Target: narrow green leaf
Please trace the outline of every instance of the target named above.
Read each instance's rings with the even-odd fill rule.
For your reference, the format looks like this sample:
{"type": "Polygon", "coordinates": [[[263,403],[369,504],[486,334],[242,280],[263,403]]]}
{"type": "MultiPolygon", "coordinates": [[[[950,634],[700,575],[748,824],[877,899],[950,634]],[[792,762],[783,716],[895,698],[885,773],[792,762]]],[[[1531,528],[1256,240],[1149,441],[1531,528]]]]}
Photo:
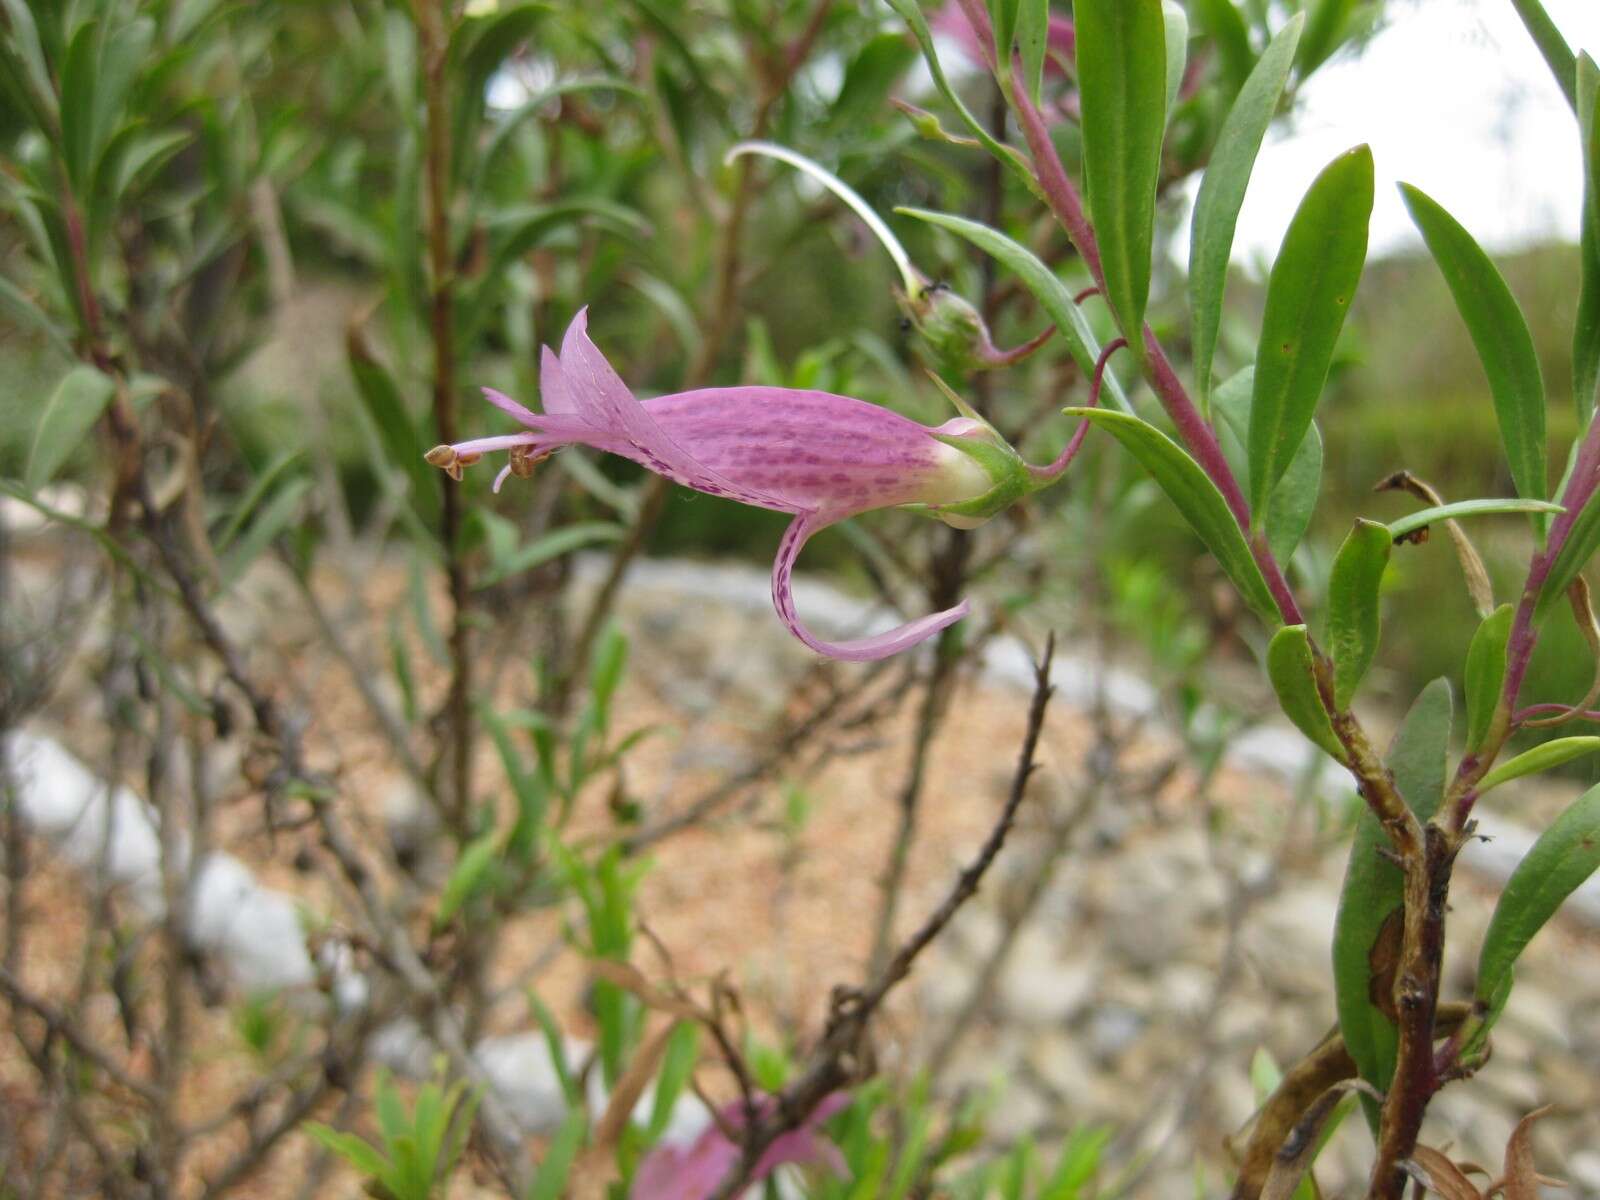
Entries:
{"type": "Polygon", "coordinates": [[[408,9],[390,8],[381,15],[385,78],[397,116],[410,125],[416,125],[420,106],[417,82],[417,30],[408,9]]]}
{"type": "Polygon", "coordinates": [[[620,96],[643,98],[644,93],[636,86],[620,76],[597,75],[577,77],[556,82],[531,94],[517,109],[495,122],[494,132],[478,160],[471,189],[474,205],[481,202],[483,189],[493,167],[518,130],[541,111],[548,108],[552,100],[568,95],[594,91],[612,92],[620,96]]]}
{"type": "MultiPolygon", "coordinates": [[[[981,223],[957,216],[923,209],[901,207],[894,211],[954,232],[997,259],[1015,273],[1054,322],[1079,368],[1091,376],[1101,352],[1101,345],[1070,291],[1055,273],[1030,251],[1003,234],[981,223]]],[[[1114,373],[1108,370],[1104,379],[1103,402],[1124,413],[1132,414],[1132,407],[1114,373]]]]}
{"type": "Polygon", "coordinates": [[[1570,105],[1575,105],[1574,77],[1575,62],[1573,53],[1555,24],[1548,15],[1539,0],[1510,0],[1570,105]]]}
{"type": "Polygon", "coordinates": [[[1475,998],[1479,1004],[1489,1006],[1494,1016],[1503,1005],[1512,982],[1512,967],[1535,934],[1548,922],[1568,896],[1600,868],[1600,785],[1587,791],[1546,828],[1512,874],[1495,909],[1480,952],[1475,998]]]}
{"type": "Polygon", "coordinates": [[[60,70],[62,150],[70,183],[77,194],[87,194],[93,154],[95,91],[101,24],[91,20],[80,24],[70,39],[60,70]]]}
{"type": "MultiPolygon", "coordinates": [[[[1227,273],[1240,210],[1263,138],[1283,96],[1304,21],[1304,14],[1297,14],[1276,36],[1247,78],[1224,122],[1201,183],[1192,218],[1188,286],[1191,309],[1195,383],[1202,411],[1208,411],[1212,366],[1219,329],[1227,273]]],[[[1215,1],[1232,11],[1226,0],[1215,1]]]]}
{"type": "Polygon", "coordinates": [[[613,625],[606,629],[594,651],[591,665],[589,682],[592,702],[596,707],[603,727],[607,720],[610,704],[625,671],[630,645],[628,637],[617,626],[613,625]]]}
{"type": "Polygon", "coordinates": [[[1381,524],[1358,518],[1334,560],[1328,585],[1328,648],[1334,662],[1334,701],[1340,711],[1348,708],[1376,653],[1380,634],[1379,588],[1393,542],[1389,530],[1381,524]]]}
{"type": "Polygon", "coordinates": [[[352,1134],[336,1130],[319,1122],[306,1122],[300,1127],[312,1138],[327,1149],[343,1158],[361,1174],[373,1180],[382,1179],[390,1165],[378,1150],[362,1139],[352,1134]]]}
{"type": "Polygon", "coordinates": [[[858,121],[878,119],[886,104],[888,96],[917,56],[917,50],[899,33],[884,33],[868,39],[855,54],[846,67],[840,89],[828,112],[826,124],[834,129],[846,128],[858,121]]]}
{"type": "Polygon", "coordinates": [[[463,906],[480,894],[490,877],[491,870],[499,854],[498,833],[492,830],[475,839],[464,847],[440,894],[434,922],[436,927],[446,926],[463,906]]]}
{"type": "Polygon", "coordinates": [[[312,184],[289,189],[284,195],[285,204],[297,218],[326,235],[332,242],[333,248],[358,258],[371,266],[384,266],[389,258],[384,230],[369,214],[359,210],[332,192],[318,192],[312,184]]]}
{"type": "Polygon", "coordinates": [[[1270,275],[1256,365],[1249,440],[1251,506],[1258,529],[1266,517],[1271,494],[1309,428],[1329,372],[1335,347],[1364,265],[1374,192],[1373,162],[1369,148],[1362,145],[1335,159],[1314,181],[1291,222],[1270,275]]]}
{"type": "Polygon", "coordinates": [[[1473,755],[1481,748],[1491,726],[1500,701],[1506,668],[1506,649],[1515,608],[1510,604],[1503,604],[1483,620],[1469,645],[1464,672],[1464,699],[1467,721],[1465,751],[1473,755]]]}
{"type": "Polygon", "coordinates": [[[1008,93],[1011,86],[1010,72],[1011,62],[1016,49],[1016,35],[1019,16],[1019,0],[986,0],[993,40],[996,48],[995,76],[1002,89],[1008,93]]]}
{"type": "Polygon", "coordinates": [[[192,140],[193,134],[187,130],[169,130],[137,136],[113,161],[110,148],[102,162],[101,175],[114,166],[114,176],[106,181],[112,206],[120,203],[131,186],[156,172],[192,140]]]}
{"type": "Polygon", "coordinates": [[[1098,239],[1109,302],[1137,355],[1143,352],[1142,326],[1150,285],[1155,202],[1166,116],[1166,27],[1161,0],[1079,0],[1074,8],[1081,107],[1084,169],[1089,211],[1098,239]]]}
{"type": "Polygon", "coordinates": [[[1083,1126],[1073,1130],[1068,1136],[1056,1166],[1037,1194],[1037,1200],[1078,1200],[1099,1170],[1102,1154],[1112,1132],[1105,1127],[1083,1126]]]}
{"type": "MultiPolygon", "coordinates": [[[[1373,1001],[1375,954],[1385,923],[1402,909],[1403,879],[1399,869],[1380,853],[1389,843],[1376,818],[1367,810],[1358,821],[1336,918],[1332,949],[1339,1028],[1361,1078],[1383,1091],[1392,1079],[1397,1043],[1397,1028],[1373,1001]]],[[[1386,757],[1398,790],[1420,820],[1431,818],[1441,802],[1445,785],[1453,703],[1448,680],[1438,679],[1429,684],[1414,702],[1386,757]]],[[[1364,1098],[1368,1118],[1375,1128],[1376,1107],[1364,1098]]]]}
{"type": "Polygon", "coordinates": [[[1015,172],[1030,192],[1039,195],[1038,185],[1028,161],[1015,149],[996,140],[986,125],[973,114],[950,84],[939,61],[931,33],[918,0],[886,0],[890,7],[906,22],[919,46],[937,90],[960,116],[972,134],[988,152],[1015,172]]]}
{"type": "Polygon", "coordinates": [[[0,494],[14,499],[52,522],[76,530],[95,542],[106,555],[133,576],[158,589],[167,585],[165,580],[158,581],[117,539],[108,534],[102,522],[71,513],[44,502],[37,495],[29,493],[19,481],[0,477],[0,494]]]}
{"type": "Polygon", "coordinates": [[[177,45],[182,43],[219,9],[223,0],[181,0],[168,8],[166,27],[163,32],[163,41],[169,45],[177,45]]]}
{"type": "Polygon", "coordinates": [[[1040,104],[1045,61],[1048,53],[1050,10],[1049,0],[1020,0],[1017,24],[1016,40],[1023,68],[1023,77],[1030,97],[1036,106],[1040,104]]]}
{"type": "Polygon", "coordinates": [[[462,1099],[465,1083],[459,1082],[452,1087],[446,1103],[447,1118],[460,1100],[459,1110],[455,1112],[453,1122],[446,1125],[449,1136],[439,1160],[439,1173],[441,1180],[448,1180],[460,1158],[472,1134],[475,1116],[482,1097],[482,1092],[476,1089],[462,1099]]]}
{"type": "Polygon", "coordinates": [[[423,457],[429,447],[417,422],[408,410],[393,375],[374,357],[360,331],[352,329],[346,339],[349,365],[363,406],[393,467],[397,468],[410,482],[412,503],[423,513],[431,513],[436,507],[440,489],[437,471],[426,463],[423,457]]]}
{"type": "Polygon", "coordinates": [[[652,1143],[659,1139],[671,1120],[673,1108],[688,1082],[698,1057],[699,1029],[693,1022],[685,1021],[679,1023],[670,1036],[654,1086],[654,1099],[646,1131],[647,1138],[652,1143]]]}
{"type": "Polygon", "coordinates": [[[1299,57],[1299,72],[1302,79],[1310,75],[1338,49],[1347,31],[1356,0],[1311,0],[1307,7],[1310,15],[1305,36],[1302,42],[1299,57]]]}
{"type": "Polygon", "coordinates": [[[1066,415],[1083,417],[1113,434],[1151,474],[1201,538],[1245,600],[1271,628],[1282,621],[1271,594],[1243,534],[1219,491],[1196,463],[1177,444],[1153,426],[1133,416],[1103,409],[1067,408],[1066,415]]]}
{"type": "Polygon", "coordinates": [[[539,839],[548,805],[548,789],[540,775],[527,771],[512,738],[508,723],[489,706],[483,706],[479,712],[480,719],[489,732],[510,783],[517,807],[517,816],[507,840],[507,856],[517,863],[525,865],[534,862],[539,846],[539,839]]]}
{"type": "Polygon", "coordinates": [[[469,17],[456,23],[451,39],[449,77],[458,82],[456,102],[454,106],[452,143],[454,147],[453,177],[462,179],[468,148],[474,141],[470,134],[483,112],[488,82],[505,60],[534,35],[545,14],[553,10],[543,4],[512,1],[487,11],[483,16],[469,17]]]}
{"type": "Polygon", "coordinates": [[[1600,736],[1574,736],[1545,742],[1516,756],[1487,773],[1478,785],[1478,791],[1482,793],[1514,779],[1547,771],[1571,761],[1600,751],[1600,736]]]}
{"type": "Polygon", "coordinates": [[[529,988],[526,994],[530,1009],[539,1025],[564,1098],[570,1108],[579,1108],[583,1102],[583,1093],[578,1081],[572,1072],[567,1058],[564,1038],[554,1015],[536,992],[529,988]]]}
{"type": "Polygon", "coordinates": [[[185,672],[179,668],[177,660],[134,628],[125,631],[134,643],[142,660],[159,679],[163,688],[175,697],[193,714],[204,719],[214,713],[214,708],[192,685],[185,672]]]}
{"type": "Polygon", "coordinates": [[[905,1200],[917,1180],[921,1176],[931,1134],[931,1118],[924,1107],[915,1105],[907,1118],[908,1130],[900,1146],[895,1168],[890,1178],[889,1185],[882,1195],[884,1200],[905,1200]]]}
{"type": "Polygon", "coordinates": [[[1198,25],[1212,40],[1217,52],[1222,74],[1230,92],[1236,94],[1245,84],[1257,62],[1248,27],[1243,15],[1231,0],[1194,0],[1193,9],[1198,25]]]}
{"type": "Polygon", "coordinates": [[[9,315],[14,328],[28,328],[44,337],[61,358],[70,360],[75,356],[72,347],[60,328],[37,303],[9,279],[0,276],[0,312],[9,315]]]}
{"type": "Polygon", "coordinates": [[[287,470],[303,456],[304,451],[296,449],[283,452],[273,460],[262,470],[212,539],[213,549],[220,554],[226,552],[245,523],[287,470]]]}
{"type": "MultiPolygon", "coordinates": [[[[696,317],[680,292],[666,280],[642,270],[635,269],[627,272],[622,281],[640,292],[662,316],[677,338],[686,359],[692,360],[700,354],[703,339],[696,317]]],[[[564,465],[569,462],[587,462],[579,455],[562,455],[561,460],[564,465]]]]}
{"type": "Polygon", "coordinates": [[[408,601],[418,635],[431,658],[439,665],[447,665],[450,661],[441,628],[435,615],[421,561],[418,557],[412,555],[407,564],[408,601]]]}
{"type": "Polygon", "coordinates": [[[387,1070],[381,1068],[374,1089],[374,1107],[381,1134],[386,1147],[391,1149],[406,1134],[407,1120],[398,1092],[394,1087],[387,1070]]]}
{"type": "Polygon", "coordinates": [[[1477,499],[1452,502],[1415,511],[1388,524],[1387,528],[1391,539],[1400,539],[1436,522],[1464,517],[1514,513],[1549,514],[1562,512],[1562,506],[1546,501],[1515,499],[1477,499]]]}
{"type": "Polygon", "coordinates": [[[1313,660],[1305,625],[1293,625],[1280,628],[1269,643],[1266,659],[1268,675],[1285,716],[1315,744],[1341,763],[1347,761],[1347,757],[1334,732],[1329,715],[1323,703],[1316,684],[1313,660]]]}
{"type": "Polygon", "coordinates": [[[250,566],[299,515],[301,502],[312,486],[312,480],[304,475],[290,479],[281,487],[231,548],[221,564],[220,583],[224,589],[229,588],[243,576],[250,566]]]}
{"type": "Polygon", "coordinates": [[[1182,6],[1174,0],[1163,0],[1163,17],[1166,47],[1164,120],[1169,120],[1178,98],[1187,65],[1189,30],[1187,14],[1182,6]]]}
{"type": "Polygon", "coordinates": [[[495,559],[477,581],[478,588],[489,587],[588,545],[619,540],[625,532],[623,526],[610,522],[582,522],[554,530],[516,549],[504,557],[495,559]]]}
{"type": "Polygon", "coordinates": [[[400,695],[401,716],[408,725],[416,722],[418,709],[416,678],[412,668],[410,651],[402,634],[399,617],[397,613],[391,615],[388,625],[387,636],[391,666],[400,695]]]}
{"type": "Polygon", "coordinates": [[[123,120],[128,99],[142,71],[149,66],[156,29],[154,20],[148,17],[140,17],[108,29],[103,39],[95,68],[94,93],[86,180],[91,179],[98,165],[99,158],[123,120]]]}
{"type": "MultiPolygon", "coordinates": [[[[1279,562],[1288,562],[1309,527],[1319,498],[1324,459],[1323,439],[1314,421],[1311,427],[1274,491],[1265,524],[1265,532],[1269,548],[1279,562]]],[[[1254,368],[1248,366],[1219,385],[1212,397],[1215,412],[1221,419],[1219,434],[1230,462],[1242,474],[1247,467],[1244,444],[1248,435],[1254,368]]]]}
{"type": "Polygon", "coordinates": [[[837,176],[809,158],[785,147],[767,141],[744,141],[731,148],[723,159],[725,163],[745,154],[754,154],[774,158],[799,170],[823,186],[861,219],[890,256],[899,271],[906,298],[915,301],[923,291],[924,283],[899,240],[888,226],[857,192],[837,176]]]}
{"type": "Polygon", "coordinates": [[[1581,425],[1586,425],[1595,408],[1600,377],[1600,70],[1586,53],[1580,58],[1576,72],[1576,97],[1585,184],[1585,192],[1580,239],[1580,287],[1574,335],[1574,393],[1581,425]]]}
{"type": "MultiPolygon", "coordinates": [[[[432,1174],[437,1174],[439,1152],[442,1148],[448,1121],[448,1107],[438,1083],[430,1082],[419,1088],[414,1101],[412,1125],[417,1139],[418,1158],[421,1162],[435,1168],[432,1174]]],[[[453,1099],[448,1103],[453,1106],[453,1099]]]]}
{"type": "Polygon", "coordinates": [[[587,1117],[581,1108],[573,1108],[566,1116],[560,1128],[550,1142],[527,1194],[527,1200],[558,1200],[567,1193],[568,1176],[587,1135],[587,1117]]]}
{"type": "Polygon", "coordinates": [[[1273,493],[1272,506],[1267,516],[1265,532],[1270,550],[1279,562],[1286,563],[1308,530],[1314,513],[1320,489],[1324,457],[1323,439],[1314,422],[1273,493]]]}
{"type": "Polygon", "coordinates": [[[496,212],[488,225],[492,243],[488,277],[495,280],[510,264],[541,244],[554,233],[564,227],[585,219],[622,237],[648,238],[651,234],[651,224],[634,209],[596,196],[544,205],[517,206],[496,212]]]}
{"type": "Polygon", "coordinates": [[[639,506],[637,490],[620,487],[601,472],[591,459],[577,454],[562,454],[554,458],[560,469],[592,497],[609,507],[628,522],[636,518],[639,506]]]}
{"type": "Polygon", "coordinates": [[[31,5],[25,0],[0,0],[0,13],[8,30],[7,36],[0,40],[0,50],[8,57],[17,58],[18,82],[39,126],[46,131],[52,130],[60,120],[55,92],[31,5]]]}
{"type": "MultiPolygon", "coordinates": [[[[1508,464],[1518,494],[1532,500],[1548,496],[1545,391],[1535,347],[1524,316],[1502,275],[1471,235],[1448,212],[1414,186],[1400,184],[1403,199],[1449,287],[1488,377],[1508,464]]],[[[1534,516],[1535,527],[1542,532],[1545,518],[1534,516]]]]}
{"type": "Polygon", "coordinates": [[[35,432],[24,477],[24,484],[29,492],[36,492],[52,479],[71,453],[86,438],[112,398],[115,386],[110,378],[95,368],[85,365],[71,368],[60,381],[46,404],[35,432]]]}

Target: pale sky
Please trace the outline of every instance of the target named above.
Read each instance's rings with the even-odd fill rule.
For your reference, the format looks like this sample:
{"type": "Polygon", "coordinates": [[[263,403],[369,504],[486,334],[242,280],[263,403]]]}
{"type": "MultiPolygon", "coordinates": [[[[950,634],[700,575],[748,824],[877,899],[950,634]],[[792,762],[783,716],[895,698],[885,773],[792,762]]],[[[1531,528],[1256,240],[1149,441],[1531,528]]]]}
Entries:
{"type": "MultiPolygon", "coordinates": [[[[1260,155],[1240,219],[1234,258],[1248,264],[1271,260],[1302,194],[1320,169],[1342,151],[1363,141],[1372,145],[1379,187],[1371,227],[1371,252],[1381,254],[1420,242],[1394,186],[1401,179],[1419,187],[1448,209],[1488,249],[1501,251],[1552,238],[1576,239],[1581,204],[1580,161],[1575,119],[1508,0],[1404,0],[1391,6],[1390,22],[1359,57],[1342,56],[1318,70],[1304,91],[1294,124],[1270,136],[1260,155]]],[[[1600,59],[1600,0],[1545,0],[1545,7],[1572,46],[1600,59]]]]}

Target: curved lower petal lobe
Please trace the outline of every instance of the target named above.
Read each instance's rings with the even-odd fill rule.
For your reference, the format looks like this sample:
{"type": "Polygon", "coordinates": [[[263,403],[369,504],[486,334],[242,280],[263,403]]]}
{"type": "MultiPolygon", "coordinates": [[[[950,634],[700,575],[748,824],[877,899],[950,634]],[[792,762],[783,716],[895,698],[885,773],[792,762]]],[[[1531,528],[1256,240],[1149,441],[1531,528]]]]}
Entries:
{"type": "Polygon", "coordinates": [[[595,428],[624,438],[633,450],[623,452],[651,470],[685,486],[755,506],[790,512],[797,511],[793,502],[783,496],[732,480],[705,464],[671,438],[637,400],[586,334],[586,309],[579,311],[564,336],[560,358],[560,376],[577,414],[595,428]]]}
{"type": "Polygon", "coordinates": [[[913,620],[885,633],[846,642],[830,643],[818,638],[800,622],[793,598],[792,574],[799,553],[811,535],[840,518],[815,512],[802,512],[791,522],[782,539],[774,565],[772,587],[774,605],[781,619],[796,637],[819,654],[846,661],[871,661],[891,656],[918,644],[968,615],[971,605],[965,599],[957,606],[913,620]]]}

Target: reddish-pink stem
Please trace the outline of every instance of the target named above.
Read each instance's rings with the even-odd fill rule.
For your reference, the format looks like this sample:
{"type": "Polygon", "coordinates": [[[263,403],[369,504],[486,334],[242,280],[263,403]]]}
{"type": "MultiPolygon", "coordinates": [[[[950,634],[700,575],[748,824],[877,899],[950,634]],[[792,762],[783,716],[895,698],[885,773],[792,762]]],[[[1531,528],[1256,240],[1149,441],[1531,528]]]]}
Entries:
{"type": "MultiPolygon", "coordinates": [[[[1251,514],[1246,500],[1212,430],[1192,402],[1152,331],[1146,326],[1141,330],[1150,382],[1184,444],[1209,479],[1215,484],[1243,532],[1283,619],[1290,624],[1303,624],[1303,617],[1278,563],[1262,537],[1251,533],[1251,514]]],[[[1080,197],[1063,166],[1041,113],[1032,103],[1014,67],[1014,106],[1034,163],[1036,177],[1050,207],[1089,268],[1098,289],[1104,290],[1105,280],[1097,242],[1080,197]]]]}
{"type": "Polygon", "coordinates": [[[1559,716],[1589,722],[1600,722],[1600,710],[1586,709],[1580,710],[1568,705],[1557,703],[1538,703],[1516,711],[1512,717],[1512,723],[1517,724],[1542,716],[1559,716]]]}
{"type": "Polygon", "coordinates": [[[1537,631],[1533,626],[1534,611],[1555,560],[1569,537],[1579,515],[1600,486],[1600,421],[1592,421],[1586,434],[1560,502],[1564,509],[1552,522],[1544,549],[1534,556],[1514,620],[1507,647],[1507,668],[1502,695],[1507,709],[1514,709],[1537,639],[1537,631]]]}
{"type": "MultiPolygon", "coordinates": [[[[1090,422],[1084,419],[1058,458],[1046,467],[1029,467],[1029,471],[1035,480],[1042,484],[1058,478],[1070,465],[1083,445],[1090,427],[1090,422]]],[[[1119,336],[1103,348],[1096,362],[1092,376],[1088,402],[1089,408],[1098,407],[1108,362],[1114,351],[1128,347],[1126,339],[1119,336]]]]}

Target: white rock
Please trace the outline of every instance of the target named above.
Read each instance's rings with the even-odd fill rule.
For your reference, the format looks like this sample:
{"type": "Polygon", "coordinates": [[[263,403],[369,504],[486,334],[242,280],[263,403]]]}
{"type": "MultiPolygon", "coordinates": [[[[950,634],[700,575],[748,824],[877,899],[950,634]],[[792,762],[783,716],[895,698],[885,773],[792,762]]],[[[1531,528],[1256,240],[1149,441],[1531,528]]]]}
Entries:
{"type": "Polygon", "coordinates": [[[1161,972],[1157,980],[1158,999],[1166,1011],[1187,1019],[1199,1018],[1210,1005],[1215,986],[1216,971],[1193,964],[1176,963],[1161,972]]]}
{"type": "Polygon", "coordinates": [[[297,906],[287,895],[262,887],[247,868],[232,856],[214,853],[201,862],[188,922],[191,937],[198,946],[223,958],[236,985],[246,991],[269,991],[309,986],[315,978],[297,906]]]}
{"type": "Polygon", "coordinates": [[[1582,1150],[1568,1156],[1562,1167],[1574,1189],[1581,1189],[1583,1194],[1600,1195],[1600,1151],[1590,1150],[1582,1150]]]}
{"type": "Polygon", "coordinates": [[[1119,1005],[1113,1004],[1100,1007],[1090,1014],[1085,1026],[1085,1031],[1088,1047],[1100,1060],[1108,1062],[1118,1057],[1137,1040],[1146,1027],[1147,1017],[1143,1011],[1119,1005]]]}
{"type": "Polygon", "coordinates": [[[1026,1063],[1050,1089],[1069,1098],[1080,1098],[1086,1085],[1097,1073],[1093,1062],[1073,1032],[1036,1039],[1030,1046],[1026,1063]]]}
{"type": "Polygon", "coordinates": [[[1003,1010],[1016,1020],[1041,1024],[1053,1024],[1065,1021],[1081,1009],[1093,994],[1099,971],[1090,961],[1064,961],[1059,957],[1055,939],[1036,925],[1028,925],[1020,931],[1001,975],[998,990],[1003,1010]]]}

